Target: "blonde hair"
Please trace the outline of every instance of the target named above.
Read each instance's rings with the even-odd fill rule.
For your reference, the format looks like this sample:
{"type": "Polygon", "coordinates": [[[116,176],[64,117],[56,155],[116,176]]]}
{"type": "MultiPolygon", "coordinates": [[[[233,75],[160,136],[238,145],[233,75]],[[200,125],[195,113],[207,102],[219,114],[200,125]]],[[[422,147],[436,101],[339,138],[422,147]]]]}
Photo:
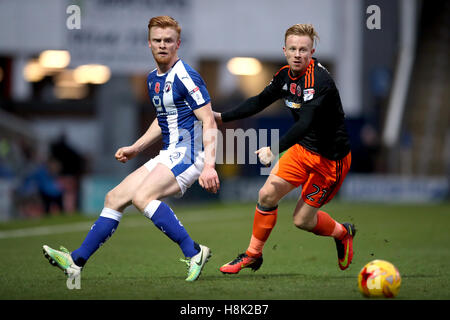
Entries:
{"type": "Polygon", "coordinates": [[[180,38],[181,32],[181,28],[177,21],[173,18],[169,16],[159,16],[151,18],[148,24],[148,37],[150,41],[150,31],[152,27],[168,28],[172,28],[176,31],[178,35],[178,39],[180,38]]]}
{"type": "Polygon", "coordinates": [[[313,46],[318,43],[319,37],[317,33],[312,24],[295,24],[288,29],[286,30],[285,37],[285,43],[287,38],[290,35],[307,36],[312,40],[313,44],[313,46]]]}

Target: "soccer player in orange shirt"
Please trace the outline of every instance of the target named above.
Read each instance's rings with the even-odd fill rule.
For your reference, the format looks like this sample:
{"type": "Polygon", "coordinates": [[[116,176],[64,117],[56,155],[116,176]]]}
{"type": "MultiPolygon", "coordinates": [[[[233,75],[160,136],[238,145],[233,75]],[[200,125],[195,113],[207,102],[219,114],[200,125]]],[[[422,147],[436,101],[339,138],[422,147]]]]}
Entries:
{"type": "Polygon", "coordinates": [[[278,203],[284,196],[297,187],[302,186],[302,194],[293,212],[293,222],[299,228],[321,236],[333,237],[336,244],[339,268],[345,270],[350,265],[353,255],[353,240],[356,231],[353,224],[337,222],[321,208],[335,196],[350,168],[351,156],[349,139],[344,120],[344,113],[338,91],[333,80],[328,72],[313,56],[315,51],[314,43],[319,37],[311,24],[295,24],[285,32],[285,44],[283,51],[288,63],[277,72],[270,83],[259,95],[249,98],[232,110],[222,113],[214,113],[216,121],[220,123],[248,117],[261,111],[278,99],[283,99],[293,115],[295,123],[279,141],[279,150],[272,150],[270,146],[262,148],[256,151],[261,162],[267,166],[276,159],[277,154],[286,150],[272,170],[264,185],[260,190],[255,212],[252,235],[247,251],[220,268],[221,273],[236,274],[243,268],[259,269],[263,261],[262,253],[264,245],[276,223],[278,203]]]}

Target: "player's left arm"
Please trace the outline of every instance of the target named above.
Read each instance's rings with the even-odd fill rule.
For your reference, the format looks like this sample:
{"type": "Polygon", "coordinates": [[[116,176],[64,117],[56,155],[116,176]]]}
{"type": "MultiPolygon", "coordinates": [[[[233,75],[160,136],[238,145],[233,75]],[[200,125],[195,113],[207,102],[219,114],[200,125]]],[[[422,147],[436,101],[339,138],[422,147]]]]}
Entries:
{"type": "Polygon", "coordinates": [[[314,106],[302,106],[303,110],[299,113],[299,119],[288,131],[279,141],[278,150],[272,146],[264,147],[254,152],[258,155],[261,163],[267,166],[273,161],[274,161],[277,155],[280,154],[294,145],[306,134],[313,119],[314,115],[314,106]]]}
{"type": "Polygon", "coordinates": [[[270,147],[264,147],[254,152],[258,155],[260,162],[267,166],[276,158],[277,154],[280,154],[296,144],[308,131],[313,121],[316,111],[323,103],[328,92],[327,88],[323,88],[313,99],[304,103],[298,112],[298,119],[295,123],[279,141],[278,150],[269,146],[270,147]]]}
{"type": "Polygon", "coordinates": [[[208,103],[194,111],[195,116],[203,123],[203,140],[205,155],[205,164],[199,179],[199,184],[208,191],[216,194],[220,187],[218,175],[215,169],[216,153],[217,127],[211,107],[211,103],[208,103]]]}

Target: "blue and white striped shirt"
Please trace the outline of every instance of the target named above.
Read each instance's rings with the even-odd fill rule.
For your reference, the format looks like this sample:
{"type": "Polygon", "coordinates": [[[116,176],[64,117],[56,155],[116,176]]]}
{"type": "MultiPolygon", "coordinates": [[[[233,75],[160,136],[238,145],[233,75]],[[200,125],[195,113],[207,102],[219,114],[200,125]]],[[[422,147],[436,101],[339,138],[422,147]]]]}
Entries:
{"type": "Polygon", "coordinates": [[[149,98],[156,111],[159,126],[161,127],[163,139],[163,150],[172,149],[183,146],[189,147],[193,155],[203,150],[202,135],[202,125],[195,115],[193,111],[205,105],[210,102],[210,97],[204,81],[198,73],[186,63],[179,59],[169,71],[163,74],[158,74],[156,69],[149,73],[147,80],[149,98]]]}

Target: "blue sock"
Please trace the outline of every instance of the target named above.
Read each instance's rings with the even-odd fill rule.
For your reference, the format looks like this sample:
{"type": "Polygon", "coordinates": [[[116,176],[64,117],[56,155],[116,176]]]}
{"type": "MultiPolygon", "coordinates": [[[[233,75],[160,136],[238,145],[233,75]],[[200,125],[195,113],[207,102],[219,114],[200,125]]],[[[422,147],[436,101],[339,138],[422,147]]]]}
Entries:
{"type": "Polygon", "coordinates": [[[156,227],[163,231],[170,239],[179,245],[185,257],[192,257],[200,251],[200,247],[191,238],[184,227],[175,215],[171,208],[166,204],[158,200],[152,200],[144,210],[144,215],[152,220],[156,227]]]}
{"type": "Polygon", "coordinates": [[[110,238],[117,228],[121,217],[121,213],[112,209],[104,208],[100,216],[91,228],[81,246],[76,250],[71,253],[72,258],[76,265],[83,267],[91,255],[105,242],[110,238]]]}

